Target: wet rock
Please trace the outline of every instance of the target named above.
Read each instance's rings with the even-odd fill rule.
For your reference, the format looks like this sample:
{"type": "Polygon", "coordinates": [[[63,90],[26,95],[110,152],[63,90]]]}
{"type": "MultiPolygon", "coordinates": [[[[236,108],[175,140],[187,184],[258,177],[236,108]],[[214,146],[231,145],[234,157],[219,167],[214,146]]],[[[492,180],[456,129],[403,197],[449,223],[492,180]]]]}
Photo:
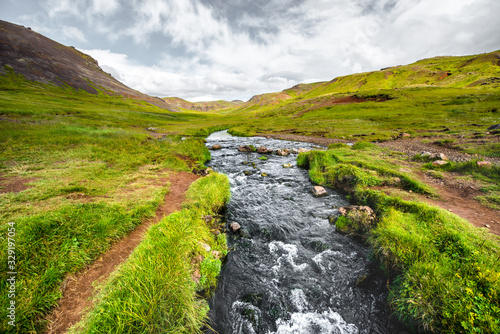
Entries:
{"type": "Polygon", "coordinates": [[[211,149],[214,150],[219,150],[223,147],[220,146],[222,145],[216,144],[212,146],[211,149]]]}
{"type": "Polygon", "coordinates": [[[448,162],[444,160],[435,160],[437,161],[433,161],[432,164],[434,166],[442,166],[448,164],[448,162]]]}
{"type": "Polygon", "coordinates": [[[238,151],[243,152],[254,152],[255,150],[255,148],[249,145],[241,145],[240,147],[239,145],[238,151]]]}
{"type": "Polygon", "coordinates": [[[368,206],[360,206],[350,205],[348,206],[339,208],[339,214],[342,216],[347,218],[348,224],[340,226],[336,223],[337,230],[340,232],[349,233],[357,233],[362,234],[371,229],[375,222],[375,214],[373,210],[368,206]]]}
{"type": "Polygon", "coordinates": [[[244,173],[246,176],[249,176],[253,174],[253,172],[249,170],[245,170],[244,173]]]}
{"type": "Polygon", "coordinates": [[[480,167],[491,167],[491,162],[487,161],[477,161],[477,165],[480,167]]]}
{"type": "Polygon", "coordinates": [[[433,154],[432,154],[428,157],[432,160],[448,160],[448,158],[442,153],[435,153],[433,154]]]}
{"type": "Polygon", "coordinates": [[[294,166],[291,164],[283,164],[283,168],[291,168],[294,166]]]}
{"type": "Polygon", "coordinates": [[[261,174],[262,177],[266,177],[269,175],[267,173],[263,172],[261,174]]]}
{"type": "Polygon", "coordinates": [[[239,233],[240,237],[245,238],[250,238],[250,234],[248,230],[245,228],[241,228],[238,232],[238,235],[239,233]]]}
{"type": "Polygon", "coordinates": [[[240,230],[241,228],[240,224],[236,223],[238,222],[234,222],[229,225],[229,226],[233,232],[236,232],[240,230]]]}
{"type": "Polygon", "coordinates": [[[312,190],[314,196],[317,197],[326,196],[328,194],[324,187],[318,186],[314,186],[312,190]]]}
{"type": "Polygon", "coordinates": [[[493,125],[489,127],[488,126],[488,130],[500,130],[500,124],[496,124],[494,125],[493,125]]]}
{"type": "Polygon", "coordinates": [[[291,153],[294,154],[298,154],[299,153],[298,149],[294,149],[296,148],[292,149],[291,148],[291,153]]]}
{"type": "Polygon", "coordinates": [[[291,152],[287,149],[278,149],[276,152],[277,155],[280,156],[288,156],[290,153],[291,152]]]}
{"type": "Polygon", "coordinates": [[[263,154],[267,154],[268,153],[268,149],[266,147],[262,146],[261,146],[257,148],[257,153],[263,154]]]}
{"type": "Polygon", "coordinates": [[[298,150],[298,153],[303,153],[311,151],[309,149],[301,148],[298,150]]]}
{"type": "Polygon", "coordinates": [[[370,277],[371,275],[368,273],[358,277],[356,280],[356,284],[357,286],[361,286],[367,283],[367,281],[370,277]]]}

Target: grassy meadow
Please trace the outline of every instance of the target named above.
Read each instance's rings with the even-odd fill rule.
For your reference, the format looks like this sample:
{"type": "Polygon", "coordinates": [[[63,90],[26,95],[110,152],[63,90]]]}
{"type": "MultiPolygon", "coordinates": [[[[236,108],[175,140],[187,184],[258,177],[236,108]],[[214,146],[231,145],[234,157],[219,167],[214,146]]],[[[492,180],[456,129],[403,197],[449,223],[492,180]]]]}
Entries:
{"type": "MultiPolygon", "coordinates": [[[[407,167],[400,158],[394,157],[391,152],[368,143],[360,142],[351,147],[342,144],[332,145],[328,151],[312,151],[298,155],[298,165],[309,169],[310,179],[316,183],[344,191],[353,203],[370,206],[376,212],[376,220],[363,216],[350,215],[340,217],[335,223],[338,231],[360,236],[371,246],[374,258],[384,269],[391,280],[389,301],[397,318],[416,330],[445,333],[496,333],[500,331],[500,262],[497,256],[500,252],[500,238],[472,225],[459,217],[447,211],[425,203],[421,198],[404,199],[400,196],[388,194],[387,188],[402,192],[410,192],[429,197],[437,196],[436,192],[412,173],[401,172],[402,167],[407,167]]],[[[477,173],[491,179],[492,184],[500,182],[500,167],[480,168],[472,164],[453,164],[448,170],[460,170],[466,174],[477,173]]],[[[431,166],[423,165],[414,168],[428,168],[431,166]]]]}
{"type": "MultiPolygon", "coordinates": [[[[438,57],[378,71],[337,78],[329,82],[299,85],[279,93],[265,94],[243,104],[225,106],[220,111],[200,112],[180,108],[181,112],[172,112],[141,101],[110,95],[101,90],[95,95],[73,89],[28,81],[9,71],[0,78],[0,248],[8,249],[8,230],[15,225],[17,327],[13,330],[8,324],[7,252],[1,252],[0,332],[38,333],[46,326],[44,319],[57,303],[65,276],[80,270],[104,253],[111,245],[153,214],[170,188],[164,181],[175,171],[203,168],[210,155],[202,139],[215,130],[227,129],[235,135],[292,134],[358,141],[352,148],[342,144],[332,145],[328,151],[303,154],[298,157],[298,164],[309,169],[312,181],[347,192],[352,202],[369,205],[377,212],[376,224],[341,218],[337,223],[338,230],[363,236],[373,249],[374,258],[384,267],[392,280],[390,301],[396,314],[409,325],[436,332],[499,332],[500,267],[498,239],[473,227],[453,214],[402,196],[383,193],[378,188],[385,185],[399,192],[431,197],[437,196],[436,190],[416,177],[399,170],[409,163],[419,164],[415,169],[436,177],[452,171],[479,182],[484,195],[477,199],[493,208],[500,208],[499,166],[479,170],[474,163],[453,163],[437,169],[424,161],[410,161],[401,154],[380,148],[369,142],[390,140],[404,132],[428,142],[438,141],[470,153],[499,158],[500,146],[497,131],[487,132],[486,127],[500,122],[500,94],[498,52],[483,55],[463,57],[438,57]]],[[[226,252],[224,237],[213,237],[208,224],[200,217],[214,214],[228,199],[228,183],[224,176],[213,173],[193,184],[183,210],[167,217],[149,231],[145,240],[101,289],[95,307],[73,332],[154,332],[191,333],[199,330],[206,316],[207,304],[195,295],[210,293],[221,265],[220,259],[205,249],[204,244],[221,254],[226,252]],[[197,284],[190,276],[196,269],[202,274],[197,284]],[[192,259],[202,255],[203,261],[193,264],[192,259]]]]}

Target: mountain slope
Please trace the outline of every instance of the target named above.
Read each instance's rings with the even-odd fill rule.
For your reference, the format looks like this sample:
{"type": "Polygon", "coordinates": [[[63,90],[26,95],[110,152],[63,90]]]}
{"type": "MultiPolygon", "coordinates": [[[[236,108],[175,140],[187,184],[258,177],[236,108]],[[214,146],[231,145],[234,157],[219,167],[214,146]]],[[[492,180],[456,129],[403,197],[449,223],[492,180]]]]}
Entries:
{"type": "Polygon", "coordinates": [[[243,103],[242,101],[226,101],[222,100],[214,101],[192,102],[183,99],[178,97],[167,97],[162,99],[170,105],[174,107],[197,111],[215,111],[237,106],[243,103]]]}
{"type": "Polygon", "coordinates": [[[67,85],[77,89],[81,89],[93,94],[97,94],[101,90],[111,95],[121,95],[125,97],[144,101],[163,108],[169,108],[168,104],[163,100],[143,94],[126,86],[101,69],[96,60],[72,47],[67,47],[52,40],[25,27],[0,20],[0,74],[5,74],[10,70],[22,75],[29,80],[61,86],[67,85]]]}

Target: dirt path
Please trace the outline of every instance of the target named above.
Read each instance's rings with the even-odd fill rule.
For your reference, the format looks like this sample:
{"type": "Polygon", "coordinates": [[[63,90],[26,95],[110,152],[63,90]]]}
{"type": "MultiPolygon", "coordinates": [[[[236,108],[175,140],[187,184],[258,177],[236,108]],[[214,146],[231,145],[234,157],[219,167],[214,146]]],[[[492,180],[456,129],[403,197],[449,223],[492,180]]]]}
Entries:
{"type": "Polygon", "coordinates": [[[184,195],[190,184],[199,177],[195,175],[187,172],[180,172],[171,175],[168,179],[160,179],[162,183],[171,182],[170,192],[165,196],[164,203],[158,208],[154,217],[146,221],[121,240],[113,245],[109,251],[93,263],[85,270],[75,275],[68,277],[62,285],[62,290],[63,296],[59,301],[59,305],[48,318],[49,323],[45,332],[50,334],[61,333],[65,333],[69,328],[80,320],[84,312],[92,306],[91,297],[95,291],[92,285],[95,282],[103,282],[114,270],[117,266],[126,260],[139,243],[150,226],[158,222],[164,217],[176,211],[180,210],[182,202],[184,201],[184,195]]]}

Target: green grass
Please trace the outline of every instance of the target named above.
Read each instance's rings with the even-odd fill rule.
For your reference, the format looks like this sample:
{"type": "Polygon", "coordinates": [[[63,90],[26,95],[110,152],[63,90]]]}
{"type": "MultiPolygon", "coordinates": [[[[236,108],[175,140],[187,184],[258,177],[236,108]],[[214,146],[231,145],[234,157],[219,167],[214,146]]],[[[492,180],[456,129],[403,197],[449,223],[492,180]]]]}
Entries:
{"type": "Polygon", "coordinates": [[[214,250],[224,255],[226,251],[225,235],[213,236],[202,217],[218,212],[229,200],[229,182],[226,176],[214,173],[193,183],[187,194],[187,201],[182,211],[170,215],[149,230],[143,242],[139,245],[131,256],[102,288],[96,305],[86,319],[74,330],[80,333],[201,333],[201,327],[205,323],[209,305],[197,296],[197,291],[214,288],[221,266],[221,261],[205,250],[200,244],[207,244],[214,250]],[[191,260],[198,255],[205,257],[199,266],[201,277],[199,285],[192,280],[191,275],[194,269],[191,260]]]}
{"type": "MultiPolygon", "coordinates": [[[[1,314],[0,331],[29,332],[41,331],[45,327],[44,317],[55,305],[60,295],[60,286],[66,276],[82,269],[107,250],[113,242],[121,238],[153,213],[170,188],[167,179],[172,171],[192,169],[191,165],[200,168],[211,157],[202,140],[194,137],[182,140],[180,135],[167,135],[158,141],[146,133],[148,127],[157,127],[204,118],[195,113],[179,114],[166,111],[144,103],[101,94],[97,96],[68,88],[61,88],[30,82],[11,74],[0,78],[0,174],[3,185],[15,182],[26,183],[26,189],[19,192],[0,193],[0,247],[7,249],[7,231],[11,222],[16,226],[16,316],[17,329],[8,327],[6,315],[9,299],[7,293],[7,252],[1,254],[0,295],[1,314]]],[[[185,130],[183,134],[188,136],[206,128],[209,122],[185,130]]]]}
{"type": "MultiPolygon", "coordinates": [[[[420,202],[408,201],[384,193],[373,188],[380,185],[388,185],[395,188],[408,189],[425,194],[434,193],[429,187],[410,177],[397,174],[397,163],[381,160],[378,166],[372,161],[385,152],[370,145],[362,144],[351,149],[340,146],[327,151],[315,151],[299,154],[296,164],[308,168],[311,179],[315,182],[345,191],[356,204],[370,206],[377,214],[377,222],[368,224],[342,217],[336,221],[337,230],[349,233],[361,234],[372,248],[375,257],[391,279],[389,301],[396,315],[406,324],[424,331],[450,333],[495,333],[500,331],[500,262],[497,256],[500,252],[500,239],[484,230],[476,228],[466,221],[447,211],[420,202]],[[399,175],[397,183],[383,177],[399,175]]],[[[464,172],[498,183],[498,168],[480,169],[473,163],[463,164],[450,164],[449,170],[464,172]]]]}

